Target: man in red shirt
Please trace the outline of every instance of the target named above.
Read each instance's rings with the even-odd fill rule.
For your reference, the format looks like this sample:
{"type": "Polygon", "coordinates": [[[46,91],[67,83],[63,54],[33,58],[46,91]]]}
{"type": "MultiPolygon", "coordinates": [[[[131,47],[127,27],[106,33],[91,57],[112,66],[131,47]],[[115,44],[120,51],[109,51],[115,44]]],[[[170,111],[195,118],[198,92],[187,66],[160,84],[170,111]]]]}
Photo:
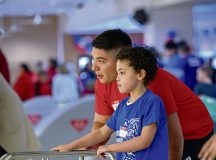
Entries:
{"type": "MultiPolygon", "coordinates": [[[[173,160],[189,158],[196,159],[199,152],[203,144],[213,133],[213,122],[206,108],[200,99],[185,85],[179,80],[169,73],[159,68],[155,79],[149,84],[148,88],[156,94],[161,97],[165,105],[167,114],[169,134],[169,159],[173,160]]],[[[120,93],[117,88],[116,79],[117,74],[116,69],[116,59],[115,57],[122,48],[131,47],[131,40],[128,35],[119,29],[109,30],[104,32],[94,39],[92,43],[93,47],[92,51],[92,55],[94,62],[92,68],[95,71],[97,78],[95,85],[95,114],[94,123],[92,128],[93,130],[103,126],[112,114],[120,101],[128,95],[120,93]]]]}

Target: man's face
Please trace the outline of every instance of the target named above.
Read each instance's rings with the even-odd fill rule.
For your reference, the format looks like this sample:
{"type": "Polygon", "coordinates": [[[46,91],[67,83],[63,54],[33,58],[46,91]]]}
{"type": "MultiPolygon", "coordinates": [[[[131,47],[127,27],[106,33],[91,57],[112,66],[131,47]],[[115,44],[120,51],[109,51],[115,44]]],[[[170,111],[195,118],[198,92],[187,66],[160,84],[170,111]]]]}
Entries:
{"type": "Polygon", "coordinates": [[[116,68],[116,60],[114,56],[111,56],[113,51],[106,51],[102,49],[93,48],[92,51],[92,57],[94,61],[92,66],[92,70],[96,72],[95,73],[97,77],[101,83],[110,83],[114,81],[115,81],[117,75],[116,68]]]}

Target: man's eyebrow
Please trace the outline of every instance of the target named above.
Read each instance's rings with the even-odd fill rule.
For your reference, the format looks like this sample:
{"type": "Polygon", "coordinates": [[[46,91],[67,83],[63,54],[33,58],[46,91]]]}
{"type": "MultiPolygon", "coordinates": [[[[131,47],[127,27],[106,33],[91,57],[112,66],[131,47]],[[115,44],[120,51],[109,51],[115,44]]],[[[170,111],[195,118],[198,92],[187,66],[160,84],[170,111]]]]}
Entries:
{"type": "Polygon", "coordinates": [[[108,60],[102,57],[97,57],[94,59],[101,60],[108,60]]]}

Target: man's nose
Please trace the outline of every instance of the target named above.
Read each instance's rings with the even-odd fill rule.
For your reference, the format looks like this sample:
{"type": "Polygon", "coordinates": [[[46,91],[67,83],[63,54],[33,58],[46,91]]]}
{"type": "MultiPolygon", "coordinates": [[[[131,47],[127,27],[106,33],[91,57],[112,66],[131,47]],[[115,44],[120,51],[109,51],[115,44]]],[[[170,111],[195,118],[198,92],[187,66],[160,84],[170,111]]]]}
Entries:
{"type": "Polygon", "coordinates": [[[92,65],[92,70],[94,71],[98,70],[98,68],[94,62],[92,65]]]}

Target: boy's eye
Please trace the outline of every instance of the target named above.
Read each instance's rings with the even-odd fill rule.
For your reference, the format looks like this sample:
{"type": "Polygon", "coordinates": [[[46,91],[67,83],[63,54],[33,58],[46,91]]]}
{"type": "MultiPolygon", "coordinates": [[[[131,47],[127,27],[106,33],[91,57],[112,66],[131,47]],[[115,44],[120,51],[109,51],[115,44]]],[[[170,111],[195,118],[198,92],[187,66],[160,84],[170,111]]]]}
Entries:
{"type": "Polygon", "coordinates": [[[122,75],[126,73],[125,72],[119,72],[121,76],[122,75]]]}

